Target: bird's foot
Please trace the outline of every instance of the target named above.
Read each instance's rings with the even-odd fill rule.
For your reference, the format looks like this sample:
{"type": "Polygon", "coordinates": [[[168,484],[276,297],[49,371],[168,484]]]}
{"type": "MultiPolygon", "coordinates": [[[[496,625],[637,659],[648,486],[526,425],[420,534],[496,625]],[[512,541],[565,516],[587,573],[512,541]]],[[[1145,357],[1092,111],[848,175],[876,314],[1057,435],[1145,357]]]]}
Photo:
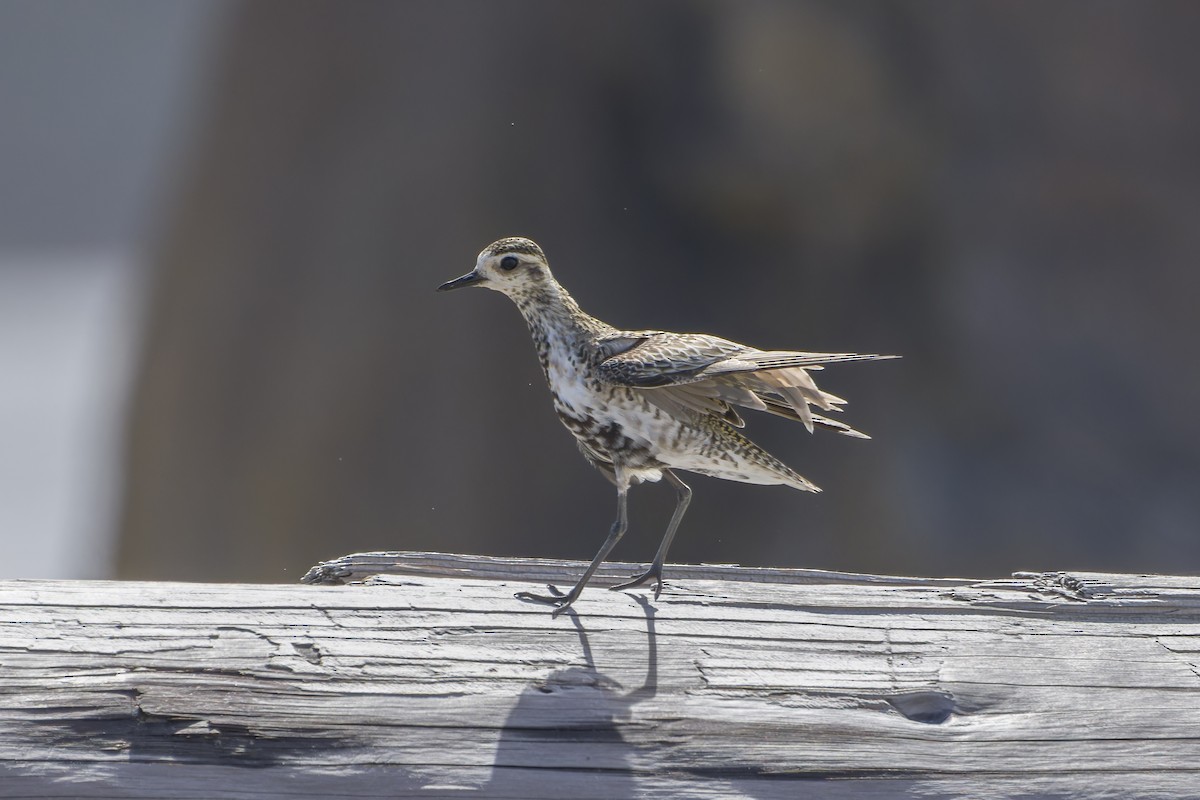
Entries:
{"type": "Polygon", "coordinates": [[[577,598],[579,593],[575,591],[565,594],[552,584],[548,584],[547,589],[552,594],[544,595],[524,591],[518,592],[513,595],[518,599],[547,604],[554,606],[551,617],[556,617],[568,609],[577,598]]]}
{"type": "Polygon", "coordinates": [[[610,587],[610,590],[617,591],[636,587],[653,580],[654,584],[654,597],[657,601],[661,592],[663,583],[662,578],[662,564],[656,563],[643,573],[634,577],[627,581],[610,587]]]}

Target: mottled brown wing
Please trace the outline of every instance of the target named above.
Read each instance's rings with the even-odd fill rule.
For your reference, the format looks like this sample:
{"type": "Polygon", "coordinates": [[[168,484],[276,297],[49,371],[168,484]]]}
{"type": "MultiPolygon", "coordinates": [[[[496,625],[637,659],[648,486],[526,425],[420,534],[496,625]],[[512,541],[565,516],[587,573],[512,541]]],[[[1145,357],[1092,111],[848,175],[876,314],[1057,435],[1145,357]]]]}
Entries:
{"type": "Polygon", "coordinates": [[[699,372],[713,365],[727,360],[734,354],[752,349],[739,344],[704,334],[679,334],[660,332],[635,332],[609,338],[606,342],[627,342],[636,337],[640,340],[604,361],[599,367],[601,379],[613,384],[638,388],[647,388],[676,385],[695,381],[699,372]]]}
{"type": "Polygon", "coordinates": [[[783,351],[763,351],[708,335],[642,332],[643,339],[604,361],[598,370],[603,381],[644,391],[646,398],[670,414],[685,417],[689,414],[710,414],[740,427],[744,424],[733,405],[769,412],[801,421],[811,433],[815,422],[850,436],[864,436],[852,428],[812,414],[810,404],[827,411],[838,411],[843,399],[819,389],[808,372],[828,363],[887,358],[891,356],[783,351]]]}

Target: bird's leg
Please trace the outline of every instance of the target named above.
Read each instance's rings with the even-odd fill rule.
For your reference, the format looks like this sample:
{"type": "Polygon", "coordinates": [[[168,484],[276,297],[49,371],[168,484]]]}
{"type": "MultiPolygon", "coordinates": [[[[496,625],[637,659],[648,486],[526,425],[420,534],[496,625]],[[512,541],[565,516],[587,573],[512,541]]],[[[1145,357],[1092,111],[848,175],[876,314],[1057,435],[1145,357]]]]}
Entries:
{"type": "Polygon", "coordinates": [[[627,530],[627,483],[618,480],[618,508],[617,517],[611,527],[610,532],[600,549],[582,576],[568,594],[563,594],[552,586],[548,587],[552,594],[548,595],[541,595],[529,592],[518,592],[515,596],[520,599],[546,603],[556,606],[551,616],[557,616],[570,606],[578,597],[598,567],[607,557],[611,551],[627,530]]]}
{"type": "Polygon", "coordinates": [[[652,563],[648,570],[626,582],[610,587],[613,591],[635,587],[654,579],[654,598],[658,599],[662,586],[662,570],[668,550],[691,499],[692,490],[669,469],[664,469],[663,473],[677,490],[677,504],[667,529],[652,563]]]}

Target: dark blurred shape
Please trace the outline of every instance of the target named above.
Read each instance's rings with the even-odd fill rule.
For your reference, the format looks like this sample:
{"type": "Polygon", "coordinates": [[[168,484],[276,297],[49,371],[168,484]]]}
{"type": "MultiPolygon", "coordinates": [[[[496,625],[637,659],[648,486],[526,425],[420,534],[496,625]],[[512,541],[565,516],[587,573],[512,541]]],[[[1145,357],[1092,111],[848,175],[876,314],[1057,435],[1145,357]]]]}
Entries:
{"type": "MultiPolygon", "coordinates": [[[[502,235],[531,235],[545,247],[556,274],[588,311],[620,327],[704,331],[772,348],[902,353],[905,361],[831,367],[821,384],[850,400],[846,421],[876,437],[871,443],[801,433],[781,420],[750,418],[748,434],[827,490],[821,497],[695,478],[693,514],[672,558],[889,572],[978,574],[1058,567],[1184,572],[1199,569],[1200,376],[1190,363],[1197,339],[1199,108],[1193,101],[1200,9],[1187,3],[721,3],[250,3],[237,5],[224,56],[163,238],[131,424],[120,570],[123,577],[296,580],[313,561],[358,549],[425,549],[588,558],[605,534],[612,494],[556,422],[525,331],[512,307],[493,295],[434,296],[433,287],[468,270],[478,249],[502,235]]],[[[616,557],[649,560],[673,499],[666,486],[632,493],[630,533],[616,557]]]]}

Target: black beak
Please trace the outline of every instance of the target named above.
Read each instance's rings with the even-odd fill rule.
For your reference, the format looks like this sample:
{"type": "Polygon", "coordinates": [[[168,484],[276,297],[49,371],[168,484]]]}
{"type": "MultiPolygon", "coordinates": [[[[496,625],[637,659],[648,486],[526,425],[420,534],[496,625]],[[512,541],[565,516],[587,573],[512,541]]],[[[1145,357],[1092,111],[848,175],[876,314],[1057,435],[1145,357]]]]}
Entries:
{"type": "Polygon", "coordinates": [[[469,286],[477,285],[487,280],[476,272],[473,271],[460,277],[447,282],[437,287],[437,291],[447,291],[469,286]]]}

